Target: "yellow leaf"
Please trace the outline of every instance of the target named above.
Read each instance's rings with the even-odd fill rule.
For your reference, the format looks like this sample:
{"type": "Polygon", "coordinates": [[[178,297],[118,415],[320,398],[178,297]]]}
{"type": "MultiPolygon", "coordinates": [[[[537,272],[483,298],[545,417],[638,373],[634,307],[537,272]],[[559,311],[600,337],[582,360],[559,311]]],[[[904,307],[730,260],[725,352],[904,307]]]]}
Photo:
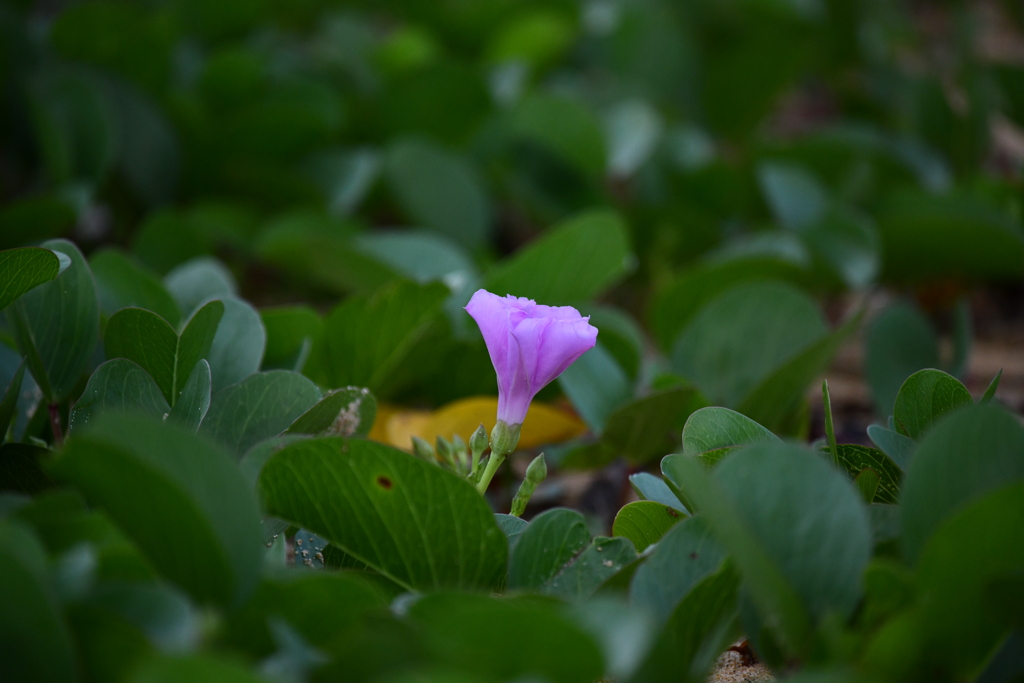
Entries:
{"type": "MultiPolygon", "coordinates": [[[[391,406],[381,405],[378,409],[377,419],[369,437],[407,450],[411,449],[411,437],[415,435],[433,444],[437,435],[450,439],[457,433],[467,444],[473,432],[482,423],[489,434],[496,421],[497,398],[483,396],[462,399],[446,405],[433,412],[401,409],[391,406]]],[[[519,448],[527,448],[569,440],[585,432],[587,427],[577,417],[567,412],[546,404],[533,402],[528,412],[521,430],[519,448]]]]}

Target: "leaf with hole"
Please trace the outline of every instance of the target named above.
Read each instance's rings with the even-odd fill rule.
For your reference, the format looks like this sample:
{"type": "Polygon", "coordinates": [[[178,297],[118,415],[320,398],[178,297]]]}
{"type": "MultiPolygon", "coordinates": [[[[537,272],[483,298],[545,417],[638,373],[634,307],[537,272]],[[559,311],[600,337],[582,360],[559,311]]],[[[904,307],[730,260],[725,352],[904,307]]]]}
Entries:
{"type": "Polygon", "coordinates": [[[446,588],[489,590],[499,584],[506,568],[507,543],[484,499],[463,479],[403,452],[374,442],[352,439],[324,438],[296,442],[271,455],[259,474],[259,491],[267,513],[308,529],[408,589],[425,591],[446,588]]]}

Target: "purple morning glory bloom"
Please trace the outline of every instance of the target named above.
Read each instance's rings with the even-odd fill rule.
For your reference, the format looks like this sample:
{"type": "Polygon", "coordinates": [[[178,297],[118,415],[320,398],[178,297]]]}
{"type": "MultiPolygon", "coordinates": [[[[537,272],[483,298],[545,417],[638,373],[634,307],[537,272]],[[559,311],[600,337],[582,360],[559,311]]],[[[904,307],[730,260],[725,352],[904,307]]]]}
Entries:
{"type": "Polygon", "coordinates": [[[476,321],[482,333],[498,379],[499,398],[497,419],[511,426],[518,426],[523,422],[531,401],[538,391],[556,378],[584,353],[595,345],[598,332],[575,308],[539,305],[533,300],[511,296],[501,297],[481,289],[475,293],[465,309],[476,321]]]}

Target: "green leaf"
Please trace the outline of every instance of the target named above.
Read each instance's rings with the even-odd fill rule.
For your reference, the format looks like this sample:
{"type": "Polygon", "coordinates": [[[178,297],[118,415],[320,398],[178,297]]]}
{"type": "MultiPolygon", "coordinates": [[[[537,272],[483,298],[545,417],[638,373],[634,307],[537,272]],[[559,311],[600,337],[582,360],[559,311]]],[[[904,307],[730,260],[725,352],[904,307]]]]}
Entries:
{"type": "Polygon", "coordinates": [[[895,504],[899,502],[900,481],[902,477],[902,472],[899,466],[883,452],[878,450],[857,444],[838,444],[837,449],[837,463],[844,468],[851,478],[856,479],[863,474],[864,470],[870,470],[878,482],[872,485],[872,498],[866,501],[887,504],[895,504]]]}
{"type": "Polygon", "coordinates": [[[194,368],[199,361],[210,356],[212,344],[224,313],[224,303],[213,300],[194,313],[179,336],[165,320],[153,312],[138,308],[121,309],[109,319],[105,333],[105,350],[108,358],[124,358],[135,362],[149,373],[160,388],[168,404],[172,407],[176,404],[194,368]]]}
{"type": "Polygon", "coordinates": [[[499,527],[508,539],[509,551],[510,553],[517,543],[519,539],[520,534],[529,526],[529,522],[508,514],[496,513],[495,520],[499,527]]]}
{"type": "Polygon", "coordinates": [[[317,403],[300,416],[286,429],[285,433],[365,438],[372,427],[376,414],[376,401],[368,389],[357,387],[347,387],[329,392],[317,403]]]}
{"type": "Polygon", "coordinates": [[[117,249],[109,248],[94,252],[89,261],[96,283],[100,309],[104,315],[109,316],[124,308],[135,307],[152,311],[168,322],[171,327],[177,328],[181,315],[178,306],[156,275],[136,262],[133,258],[117,249]]]}
{"type": "Polygon", "coordinates": [[[608,417],[632,396],[632,387],[628,377],[612,355],[599,342],[595,347],[586,352],[558,377],[559,385],[588,426],[596,433],[602,432],[608,417]]]}
{"type": "Polygon", "coordinates": [[[739,581],[735,569],[728,563],[716,572],[702,577],[678,604],[634,680],[656,683],[676,683],[681,680],[690,683],[702,683],[707,680],[715,659],[739,634],[736,622],[739,581]]]}
{"type": "Polygon", "coordinates": [[[76,212],[66,199],[55,193],[49,194],[34,195],[16,199],[8,199],[0,210],[0,248],[9,248],[63,235],[74,226],[77,218],[76,212]]]}
{"type": "Polygon", "coordinates": [[[625,405],[617,410],[608,418],[604,432],[598,442],[569,455],[564,465],[590,467],[601,466],[621,456],[634,463],[645,463],[667,452],[677,449],[684,421],[695,411],[707,405],[705,399],[693,387],[678,387],[648,395],[625,405]]]}
{"type": "Polygon", "coordinates": [[[168,419],[181,425],[193,432],[197,431],[211,405],[212,391],[211,371],[208,362],[204,359],[200,359],[193,368],[174,406],[170,411],[168,419]]]}
{"type": "Polygon", "coordinates": [[[69,418],[69,433],[78,434],[105,412],[133,412],[147,414],[163,420],[171,409],[153,378],[138,364],[123,358],[116,358],[102,363],[91,376],[82,395],[71,410],[69,418]]]}
{"type": "Polygon", "coordinates": [[[223,296],[236,296],[237,286],[229,270],[218,260],[211,257],[200,256],[174,268],[164,277],[164,285],[177,303],[182,313],[188,316],[203,302],[211,298],[219,298],[223,296]]]}
{"type": "Polygon", "coordinates": [[[482,181],[477,171],[467,158],[426,141],[407,139],[395,142],[387,152],[384,170],[390,189],[412,222],[435,230],[474,250],[488,243],[492,229],[491,208],[482,181]]]}
{"type": "Polygon", "coordinates": [[[361,618],[368,613],[386,606],[383,596],[356,572],[290,572],[289,574],[262,581],[253,596],[243,609],[230,616],[225,625],[224,643],[262,659],[274,653],[275,645],[268,621],[278,619],[286,622],[313,647],[322,647],[362,626],[361,618]]]}
{"type": "Polygon", "coordinates": [[[458,243],[446,237],[423,231],[390,231],[384,232],[368,232],[356,236],[355,243],[361,251],[394,269],[401,276],[421,284],[437,281],[445,282],[454,292],[462,289],[471,281],[476,281],[479,275],[471,257],[458,243]]]}
{"type": "MultiPolygon", "coordinates": [[[[717,407],[707,407],[696,411],[688,418],[682,432],[682,455],[700,455],[751,444],[762,443],[775,443],[780,440],[769,430],[742,414],[727,408],[717,407]]],[[[715,457],[716,462],[724,453],[715,457]]]]}
{"type": "Polygon", "coordinates": [[[873,469],[869,468],[865,468],[852,480],[855,487],[861,495],[865,503],[871,504],[875,500],[881,479],[879,473],[873,469]]]}
{"type": "Polygon", "coordinates": [[[778,370],[826,336],[827,328],[815,302],[802,292],[785,283],[763,282],[742,284],[726,291],[705,305],[676,340],[672,353],[673,370],[694,383],[713,404],[736,408],[778,370]]]}
{"type": "Polygon", "coordinates": [[[679,272],[667,286],[657,292],[651,310],[650,322],[653,336],[663,350],[670,351],[679,335],[708,303],[733,287],[745,282],[784,281],[797,283],[801,280],[803,271],[794,264],[779,258],[763,256],[747,256],[747,257],[705,262],[679,272]]]}
{"type": "Polygon", "coordinates": [[[26,365],[24,358],[17,369],[0,402],[0,443],[4,442],[16,413],[18,400],[20,393],[26,365]]]}
{"type": "Polygon", "coordinates": [[[912,439],[896,432],[877,425],[870,425],[867,429],[867,434],[874,444],[883,452],[902,470],[906,470],[917,447],[917,443],[912,439]]]}
{"type": "Polygon", "coordinates": [[[513,113],[510,124],[513,135],[538,143],[550,150],[583,173],[597,176],[604,173],[606,166],[605,136],[600,123],[587,107],[570,99],[543,95],[535,95],[524,100],[513,113]]]}
{"type": "Polygon", "coordinates": [[[438,315],[441,305],[448,294],[447,287],[437,283],[424,286],[399,281],[369,297],[351,297],[335,309],[326,320],[325,327],[328,351],[328,365],[331,384],[335,386],[366,386],[378,396],[385,396],[402,382],[400,369],[418,342],[425,337],[438,315]]]}
{"type": "Polygon", "coordinates": [[[252,374],[242,381],[214,393],[208,411],[199,431],[224,446],[236,459],[240,459],[250,447],[265,439],[282,433],[298,418],[320,400],[320,392],[309,379],[297,373],[285,370],[276,370],[252,374]]]}
{"type": "Polygon", "coordinates": [[[879,210],[878,219],[884,257],[883,274],[886,279],[904,282],[918,282],[929,279],[963,278],[970,280],[1015,279],[1024,274],[1024,238],[1019,223],[995,203],[961,193],[934,194],[921,189],[894,194],[879,210]]]}
{"type": "Polygon", "coordinates": [[[827,380],[823,380],[822,388],[825,435],[827,448],[834,462],[839,463],[838,447],[835,433],[832,410],[830,393],[827,380]]]}
{"type": "Polygon", "coordinates": [[[621,536],[632,542],[637,552],[642,552],[650,545],[658,542],[667,531],[685,516],[673,507],[650,501],[635,501],[621,508],[615,517],[612,528],[612,536],[621,536]]]}
{"type": "Polygon", "coordinates": [[[931,324],[918,308],[907,303],[896,303],[886,308],[870,323],[865,344],[865,375],[873,396],[877,412],[882,415],[890,414],[901,386],[906,378],[920,369],[939,367],[938,338],[931,324]]]}
{"type": "Polygon", "coordinates": [[[705,520],[695,516],[671,527],[649,555],[647,561],[638,568],[630,584],[629,593],[631,603],[647,610],[662,624],[668,621],[678,605],[699,582],[718,571],[726,559],[726,553],[713,536],[705,520]]]}
{"type": "Polygon", "coordinates": [[[824,216],[830,200],[825,189],[814,175],[803,167],[789,163],[768,161],[759,164],[757,170],[758,180],[762,191],[777,223],[787,228],[795,230],[805,230],[810,228],[824,216]]]}
{"type": "Polygon", "coordinates": [[[229,659],[222,659],[209,655],[165,655],[153,657],[145,661],[133,671],[129,683],[179,683],[183,681],[194,683],[267,683],[267,679],[252,672],[241,664],[229,659]]]}
{"type": "Polygon", "coordinates": [[[71,392],[88,365],[99,335],[99,312],[94,281],[87,263],[77,247],[63,239],[44,242],[43,247],[70,257],[71,265],[53,281],[39,286],[23,295],[8,308],[8,318],[22,355],[27,356],[28,367],[48,403],[60,402],[71,392]]]}
{"type": "Polygon", "coordinates": [[[22,295],[37,286],[53,280],[58,277],[62,269],[58,252],[36,247],[27,247],[0,251],[0,311],[22,295]]]}
{"type": "Polygon", "coordinates": [[[63,453],[52,466],[56,476],[75,485],[91,503],[103,509],[148,560],[164,577],[182,588],[199,602],[224,605],[241,604],[255,587],[260,572],[262,552],[258,507],[252,490],[230,456],[217,447],[177,426],[135,416],[105,415],[69,441],[63,453]]]}
{"type": "MultiPolygon", "coordinates": [[[[283,369],[303,372],[310,361],[310,356],[314,347],[323,348],[323,322],[318,313],[308,306],[286,306],[260,310],[261,319],[268,335],[261,370],[283,369]]],[[[322,365],[322,359],[318,359],[312,365],[322,365]]]]}
{"type": "Polygon", "coordinates": [[[994,398],[1002,376],[1002,369],[1000,369],[991,381],[983,395],[978,402],[981,405],[985,405],[991,402],[994,398]]]}
{"type": "Polygon", "coordinates": [[[211,368],[213,388],[215,393],[226,387],[237,383],[259,370],[266,345],[266,332],[257,310],[247,302],[234,297],[221,296],[212,301],[220,301],[224,307],[224,312],[216,331],[207,358],[211,368]]]}
{"type": "Polygon", "coordinates": [[[912,374],[903,384],[896,399],[893,412],[894,421],[899,432],[918,441],[929,428],[943,416],[963,406],[974,404],[970,394],[960,381],[944,372],[933,369],[925,369],[912,374]]]}
{"type": "Polygon", "coordinates": [[[997,579],[1021,576],[1024,571],[1024,526],[1019,521],[1024,518],[1024,483],[1018,482],[997,488],[960,509],[938,527],[921,551],[916,580],[920,592],[922,623],[937,659],[951,663],[958,678],[974,675],[1004,637],[1008,629],[1012,609],[1005,609],[1006,596],[997,587],[997,579]]]}
{"type": "Polygon", "coordinates": [[[602,293],[631,270],[633,266],[626,225],[618,214],[604,209],[582,212],[562,221],[508,259],[498,264],[486,274],[484,288],[501,296],[507,294],[529,298],[545,304],[563,304],[590,299],[602,293]]]}
{"type": "Polygon", "coordinates": [[[743,400],[738,407],[739,411],[774,431],[785,432],[793,414],[798,411],[808,386],[825,371],[840,347],[859,327],[863,313],[857,313],[838,329],[815,342],[779,367],[755,387],[743,400]]]}
{"type": "Polygon", "coordinates": [[[1013,415],[993,406],[973,406],[958,411],[935,426],[920,443],[904,479],[901,501],[904,550],[907,558],[914,562],[938,525],[956,511],[987,492],[1024,478],[1024,431],[1013,415]]]}
{"type": "Polygon", "coordinates": [[[476,595],[440,593],[426,596],[414,603],[409,612],[409,619],[425,635],[427,651],[431,659],[447,669],[478,676],[483,680],[508,681],[534,676],[553,683],[590,683],[601,678],[604,668],[602,652],[593,638],[560,612],[556,604],[529,599],[502,599],[476,595]],[[504,638],[480,637],[493,631],[498,624],[504,632],[517,634],[514,648],[504,638]]]}
{"type": "Polygon", "coordinates": [[[367,441],[332,438],[321,438],[294,443],[273,454],[260,471],[259,488],[267,513],[307,528],[409,590],[434,590],[446,587],[489,590],[501,582],[507,555],[507,543],[485,501],[470,484],[450,473],[393,448],[367,441]]]}
{"type": "Polygon", "coordinates": [[[543,586],[542,591],[548,594],[559,596],[575,602],[588,599],[607,581],[630,563],[637,559],[637,554],[632,542],[623,538],[608,538],[598,537],[567,566],[560,571],[543,586]]]}
{"type": "Polygon", "coordinates": [[[633,489],[641,499],[658,503],[670,507],[683,513],[688,514],[686,509],[668,486],[661,478],[646,472],[641,472],[629,476],[629,480],[633,489]]]}
{"type": "Polygon", "coordinates": [[[0,613],[0,660],[3,664],[4,680],[14,683],[47,682],[59,683],[77,681],[78,677],[72,640],[67,627],[62,618],[57,597],[49,585],[46,553],[39,541],[24,525],[0,519],[0,573],[4,578],[0,583],[0,603],[4,606],[0,613]]]}
{"type": "Polygon", "coordinates": [[[22,443],[7,443],[0,446],[0,491],[14,492],[32,495],[36,495],[54,486],[53,482],[43,469],[44,461],[52,454],[48,449],[30,444],[22,443]]]}
{"type": "Polygon", "coordinates": [[[509,559],[507,584],[509,589],[521,589],[538,588],[547,583],[589,545],[591,538],[583,516],[575,511],[563,508],[557,508],[542,513],[532,520],[527,528],[521,533],[509,559]]]}

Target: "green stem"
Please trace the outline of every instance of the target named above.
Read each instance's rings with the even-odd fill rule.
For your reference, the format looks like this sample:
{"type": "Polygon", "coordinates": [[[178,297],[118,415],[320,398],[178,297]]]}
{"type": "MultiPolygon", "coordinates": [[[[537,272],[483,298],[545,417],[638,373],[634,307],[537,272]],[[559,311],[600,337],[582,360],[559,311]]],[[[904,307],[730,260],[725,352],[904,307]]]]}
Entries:
{"type": "Polygon", "coordinates": [[[501,464],[505,461],[506,454],[492,453],[489,458],[485,469],[480,480],[477,484],[477,489],[481,495],[485,493],[491,481],[501,464]]]}

